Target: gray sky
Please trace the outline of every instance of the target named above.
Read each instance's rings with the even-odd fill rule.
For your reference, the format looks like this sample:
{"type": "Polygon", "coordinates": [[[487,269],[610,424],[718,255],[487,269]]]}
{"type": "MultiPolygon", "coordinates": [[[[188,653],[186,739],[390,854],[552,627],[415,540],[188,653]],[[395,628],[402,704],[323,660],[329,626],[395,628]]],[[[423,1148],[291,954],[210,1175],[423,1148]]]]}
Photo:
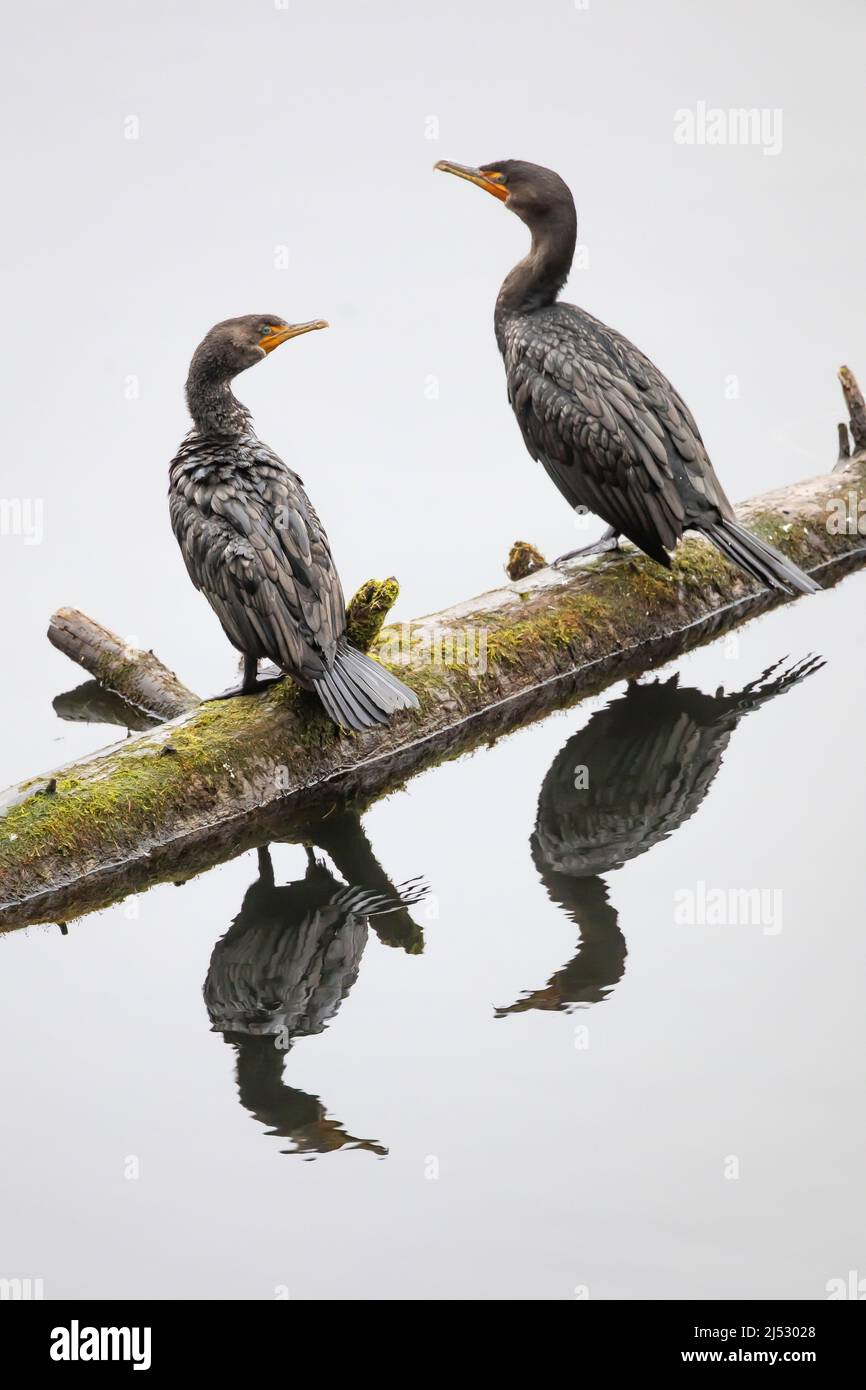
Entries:
{"type": "MultiPolygon", "coordinates": [[[[410,4],[254,0],[43,3],[6,15],[2,100],[5,197],[2,498],[44,503],[43,543],[0,533],[4,588],[2,786],[109,741],[109,728],[60,723],[50,698],[84,678],[44,640],[49,612],[71,603],[160,655],[200,694],[228,685],[235,656],[186,574],[167,519],[167,466],[187,424],[181,389],[192,349],[214,320],[249,311],[331,320],[331,330],[290,343],[237,382],[261,433],[303,477],[328,528],[347,592],[370,574],[398,574],[407,618],[495,585],[511,540],[523,535],[552,555],[581,542],[566,505],[526,454],[508,406],[491,324],[495,291],[527,243],[524,227],[480,191],[430,172],[433,161],[526,158],[554,166],[574,188],[588,267],[574,270],[566,294],[633,338],[667,373],[691,405],[733,500],[831,467],[842,404],[835,369],[847,361],[866,384],[862,205],[866,10],[857,3],[619,3],[615,0],[410,4]],[[781,110],[781,148],[675,143],[675,111],[781,110]]],[[[863,575],[823,595],[781,608],[678,662],[684,686],[739,688],[782,655],[821,651],[826,669],[742,722],[703,806],[668,840],[611,875],[608,889],[628,946],[625,975],[605,1002],[577,1015],[534,1010],[495,1020],[494,1009],[540,987],[574,955],[579,927],[546,893],[528,850],[541,780],[565,741],[612,692],[524,729],[481,755],[441,765],[369,811],[364,828],[394,880],[420,873],[431,885],[423,957],[369,943],[358,979],[331,1030],[297,1041],[284,1075],[353,1131],[388,1143],[388,1163],[352,1153],[296,1164],[238,1102],[231,1050],[211,1032],[200,991],[216,937],[228,927],[257,871],[249,854],[178,887],[166,883],[69,929],[19,932],[2,939],[0,1050],[27,1063],[4,1068],[4,1274],[45,1276],[47,1296],[269,1296],[285,1282],[293,1296],[568,1297],[588,1283],[592,1297],[823,1297],[829,1281],[864,1265],[855,1238],[862,1172],[863,932],[857,737],[862,700],[863,575]],[[676,924],[675,894],[698,883],[784,890],[784,932],[676,924]],[[142,1183],[125,1181],[126,1155],[142,1155],[142,1183]],[[442,1156],[442,1182],[425,1181],[426,1155],[442,1156]],[[743,1182],[726,1182],[728,1156],[743,1156],[743,1182]],[[576,1049],[577,1022],[592,1027],[592,1047],[576,1049]]],[[[300,846],[274,846],[278,882],[301,878],[308,866],[300,846]]]]}
{"type": "Polygon", "coordinates": [[[200,691],[221,688],[233,675],[233,657],[209,608],[190,586],[167,521],[166,468],[187,423],[181,390],[192,348],[216,319],[261,309],[295,319],[326,316],[331,331],[293,342],[237,383],[262,435],[301,473],[329,531],[347,592],[369,574],[397,573],[403,588],[399,614],[407,618],[492,586],[516,535],[554,555],[582,540],[565,504],[526,454],[509,410],[491,324],[498,283],[527,244],[524,226],[477,190],[430,172],[435,159],[526,158],[556,167],[575,191],[588,268],[574,269],[566,294],[632,337],[670,377],[694,409],[723,482],[734,500],[831,466],[841,399],[834,371],[844,361],[866,378],[862,240],[865,14],[859,4],[589,2],[403,4],[256,0],[172,4],[97,0],[74,7],[53,3],[17,11],[2,84],[6,195],[3,496],[44,499],[44,543],[0,538],[3,568],[15,590],[11,634],[27,670],[15,695],[28,704],[69,675],[44,643],[44,621],[57,604],[72,603],[157,651],[200,691]],[[707,107],[781,110],[782,148],[675,144],[675,111],[707,107]]]}

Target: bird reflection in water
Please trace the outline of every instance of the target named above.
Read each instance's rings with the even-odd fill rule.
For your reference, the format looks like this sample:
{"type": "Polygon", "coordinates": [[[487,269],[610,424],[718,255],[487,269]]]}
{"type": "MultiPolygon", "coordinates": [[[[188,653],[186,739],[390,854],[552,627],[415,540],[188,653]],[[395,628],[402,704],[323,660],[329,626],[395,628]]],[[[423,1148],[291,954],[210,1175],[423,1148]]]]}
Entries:
{"type": "Polygon", "coordinates": [[[593,715],[583,729],[568,740],[555,759],[542,783],[531,847],[534,864],[551,900],[563,909],[580,929],[580,947],[574,958],[541,989],[528,993],[511,1006],[495,1010],[497,1017],[533,1009],[567,1011],[604,1000],[623,976],[627,949],[603,876],[665,840],[698,810],[718,772],[729,741],[741,718],[802,681],[825,663],[812,657],[787,667],[778,662],[738,693],[707,695],[694,688],[680,687],[678,673],[665,682],[631,683],[624,694],[593,715]]]}
{"type": "Polygon", "coordinates": [[[394,887],[377,862],[357,816],[345,811],[316,826],[313,840],[327,851],[346,881],[342,883],[308,846],[305,878],[282,885],[276,885],[269,847],[257,850],[259,875],[246,892],[239,914],[213,950],[203,993],[211,1024],[235,1050],[238,1093],[241,1104],[271,1135],[291,1140],[291,1147],[281,1151],[310,1157],[342,1148],[363,1149],[383,1157],[388,1150],[379,1142],[349,1134],[338,1121],[329,1117],[320,1099],[286,1083],[283,1078],[285,1055],[295,1040],[322,1032],[335,1016],[356,979],[370,924],[384,942],[416,953],[422,946],[421,932],[407,910],[423,898],[427,888],[417,879],[394,887]]]}

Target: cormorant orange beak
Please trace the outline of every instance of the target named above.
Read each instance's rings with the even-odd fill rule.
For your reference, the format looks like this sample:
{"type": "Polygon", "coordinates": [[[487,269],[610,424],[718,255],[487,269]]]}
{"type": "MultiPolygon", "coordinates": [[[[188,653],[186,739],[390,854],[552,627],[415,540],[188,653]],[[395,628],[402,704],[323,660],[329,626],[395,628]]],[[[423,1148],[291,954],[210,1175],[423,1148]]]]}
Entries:
{"type": "Polygon", "coordinates": [[[463,165],[440,159],[434,166],[434,170],[448,172],[473,183],[504,202],[509,195],[509,191],[503,180],[502,174],[495,171],[483,171],[478,168],[463,165]]]}
{"type": "Polygon", "coordinates": [[[259,345],[267,354],[289,339],[309,332],[329,327],[327,321],[317,320],[300,324],[275,327],[259,340],[259,345]]]}

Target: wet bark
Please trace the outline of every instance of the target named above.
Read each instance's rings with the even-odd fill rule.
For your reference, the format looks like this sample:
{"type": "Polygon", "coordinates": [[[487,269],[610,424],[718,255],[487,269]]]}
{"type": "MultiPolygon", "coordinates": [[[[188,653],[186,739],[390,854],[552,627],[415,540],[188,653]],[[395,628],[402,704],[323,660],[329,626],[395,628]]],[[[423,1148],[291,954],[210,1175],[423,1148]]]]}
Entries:
{"type": "Polygon", "coordinates": [[[854,375],[848,367],[842,366],[839,371],[839,377],[848,410],[850,425],[850,430],[855,450],[866,450],[866,404],[861,390],[854,375]]]}
{"type": "Polygon", "coordinates": [[[47,636],[52,644],[95,677],[105,689],[120,696],[145,714],[162,719],[171,719],[196,707],[201,700],[149,651],[142,651],[128,645],[119,636],[76,609],[62,607],[51,617],[47,636]]]}

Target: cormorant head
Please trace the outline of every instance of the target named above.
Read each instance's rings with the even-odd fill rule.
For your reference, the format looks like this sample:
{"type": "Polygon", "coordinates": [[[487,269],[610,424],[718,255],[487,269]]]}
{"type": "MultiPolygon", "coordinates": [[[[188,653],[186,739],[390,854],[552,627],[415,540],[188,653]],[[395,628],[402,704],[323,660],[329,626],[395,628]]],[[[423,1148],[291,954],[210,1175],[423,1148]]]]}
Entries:
{"type": "Polygon", "coordinates": [[[291,325],[275,314],[257,314],[237,317],[220,322],[211,329],[196,349],[191,366],[191,374],[204,375],[211,380],[228,381],[263,358],[275,348],[289,339],[311,331],[326,328],[327,322],[320,320],[291,325]]]}
{"type": "Polygon", "coordinates": [[[478,167],[466,166],[443,160],[434,165],[435,169],[454,174],[475,184],[499,199],[533,230],[551,222],[558,222],[565,216],[570,222],[574,217],[574,203],[570,190],[562,178],[552,170],[520,160],[498,160],[478,167]]]}

